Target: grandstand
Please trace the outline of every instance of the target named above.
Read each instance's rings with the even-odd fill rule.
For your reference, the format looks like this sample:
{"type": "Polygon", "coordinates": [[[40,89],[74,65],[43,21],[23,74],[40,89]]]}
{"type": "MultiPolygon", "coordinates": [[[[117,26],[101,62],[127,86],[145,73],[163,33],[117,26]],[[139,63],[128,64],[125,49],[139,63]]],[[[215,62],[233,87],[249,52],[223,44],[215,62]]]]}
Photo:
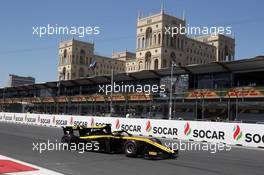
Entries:
{"type": "MultiPolygon", "coordinates": [[[[0,89],[0,111],[15,112],[25,112],[44,113],[59,114],[82,115],[109,116],[109,115],[123,117],[154,118],[168,118],[170,95],[170,88],[171,68],[156,70],[148,70],[132,73],[122,73],[114,74],[114,82],[127,84],[154,85],[152,84],[160,85],[164,83],[167,90],[163,93],[153,93],[149,94],[137,93],[115,93],[112,95],[106,95],[98,92],[98,85],[111,84],[111,75],[107,75],[63,81],[56,81],[16,87],[8,87],[0,89]],[[113,108],[110,110],[111,102],[113,108]]],[[[213,62],[208,64],[200,65],[177,66],[173,67],[173,74],[172,103],[172,119],[195,120],[239,121],[246,122],[264,122],[264,56],[259,56],[254,58],[225,62],[213,62]]]]}

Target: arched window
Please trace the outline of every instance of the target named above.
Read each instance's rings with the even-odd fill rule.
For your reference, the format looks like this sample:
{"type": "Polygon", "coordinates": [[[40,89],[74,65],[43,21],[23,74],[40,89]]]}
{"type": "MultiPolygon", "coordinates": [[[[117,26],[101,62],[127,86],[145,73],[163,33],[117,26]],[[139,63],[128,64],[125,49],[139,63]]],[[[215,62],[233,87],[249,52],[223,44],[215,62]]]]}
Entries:
{"type": "Polygon", "coordinates": [[[154,64],[154,70],[157,70],[158,68],[158,59],[155,59],[154,64]]]}
{"type": "Polygon", "coordinates": [[[169,35],[166,35],[166,46],[169,46],[169,35]]]}
{"type": "Polygon", "coordinates": [[[150,69],[151,59],[151,52],[146,52],[145,57],[145,69],[148,69],[146,70],[150,69]]]}
{"type": "Polygon", "coordinates": [[[90,56],[89,61],[89,66],[92,62],[92,58],[90,56]]]}
{"type": "Polygon", "coordinates": [[[159,32],[158,37],[158,43],[160,46],[161,42],[161,34],[159,32]]]}
{"type": "Polygon", "coordinates": [[[148,27],[146,31],[146,47],[150,47],[152,44],[152,28],[150,27],[148,27]]]}
{"type": "Polygon", "coordinates": [[[162,67],[165,68],[167,67],[167,62],[165,58],[162,62],[162,67]]]}
{"type": "Polygon", "coordinates": [[[79,77],[84,77],[84,70],[85,69],[81,68],[79,70],[79,77]]]}
{"type": "MultiPolygon", "coordinates": [[[[176,48],[177,42],[176,44],[177,39],[177,35],[173,35],[171,39],[171,46],[175,48],[176,48]]],[[[173,30],[174,33],[178,33],[177,29],[175,27],[173,30]]]]}
{"type": "Polygon", "coordinates": [[[64,52],[63,56],[64,58],[67,57],[67,49],[65,49],[64,52]]]}
{"type": "Polygon", "coordinates": [[[80,64],[84,64],[85,62],[85,52],[82,48],[80,51],[80,64]]]}
{"type": "Polygon", "coordinates": [[[72,62],[74,65],[75,61],[75,55],[72,55],[72,62]]]}
{"type": "Polygon", "coordinates": [[[173,47],[174,47],[174,39],[171,35],[170,39],[171,41],[170,42],[170,46],[173,47]]]}
{"type": "Polygon", "coordinates": [[[139,71],[143,69],[143,62],[141,60],[139,63],[138,69],[139,71]]]}
{"type": "Polygon", "coordinates": [[[63,59],[63,64],[67,64],[67,49],[64,50],[63,59]]]}
{"type": "Polygon", "coordinates": [[[137,48],[141,48],[140,44],[141,44],[140,38],[138,38],[138,43],[137,48]]]}
{"type": "Polygon", "coordinates": [[[227,45],[225,45],[224,54],[224,58],[225,56],[224,60],[226,61],[230,61],[231,59],[231,55],[229,53],[229,49],[227,45]]]}
{"type": "Polygon", "coordinates": [[[66,68],[64,66],[62,73],[63,74],[61,74],[59,79],[61,80],[65,80],[66,74],[66,68]]]}
{"type": "Polygon", "coordinates": [[[154,38],[154,45],[158,44],[157,43],[156,38],[157,40],[156,35],[155,33],[154,38]]]}
{"type": "Polygon", "coordinates": [[[176,62],[176,56],[174,52],[171,52],[170,56],[170,60],[174,62],[175,64],[176,62]]]}
{"type": "Polygon", "coordinates": [[[145,38],[143,36],[142,41],[142,45],[141,43],[142,48],[145,48],[145,38]]]}

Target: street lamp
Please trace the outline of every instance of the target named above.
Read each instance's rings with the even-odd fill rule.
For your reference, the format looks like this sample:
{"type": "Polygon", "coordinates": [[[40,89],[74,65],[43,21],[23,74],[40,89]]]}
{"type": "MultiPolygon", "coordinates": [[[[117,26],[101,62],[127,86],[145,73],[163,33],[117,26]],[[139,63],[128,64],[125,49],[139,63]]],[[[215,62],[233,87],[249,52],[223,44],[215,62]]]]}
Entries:
{"type": "Polygon", "coordinates": [[[172,94],[173,82],[172,78],[173,80],[173,70],[175,65],[176,67],[176,62],[175,64],[172,60],[171,66],[171,70],[170,85],[170,90],[169,105],[169,120],[173,119],[172,118],[172,94]]]}
{"type": "MultiPolygon", "coordinates": [[[[65,79],[63,78],[65,78],[63,73],[61,72],[59,76],[59,80],[57,84],[57,89],[58,87],[57,92],[57,97],[61,96],[60,95],[60,93],[61,81],[65,79]]],[[[59,105],[57,100],[56,104],[57,102],[57,115],[59,112],[59,105]]]]}
{"type": "Polygon", "coordinates": [[[3,89],[3,97],[2,110],[5,111],[4,107],[5,109],[5,86],[3,89]]]}
{"type": "Polygon", "coordinates": [[[110,102],[110,117],[112,117],[113,109],[113,104],[112,100],[113,96],[113,90],[114,86],[113,88],[114,81],[113,79],[114,77],[114,71],[112,67],[111,74],[111,95],[110,99],[111,97],[110,102]]]}

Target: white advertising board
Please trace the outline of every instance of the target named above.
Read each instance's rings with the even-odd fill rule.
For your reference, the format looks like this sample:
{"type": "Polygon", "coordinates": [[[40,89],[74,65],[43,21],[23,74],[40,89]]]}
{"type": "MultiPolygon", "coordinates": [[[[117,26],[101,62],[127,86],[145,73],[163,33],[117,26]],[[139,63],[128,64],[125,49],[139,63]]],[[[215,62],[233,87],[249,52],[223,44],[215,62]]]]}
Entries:
{"type": "Polygon", "coordinates": [[[59,127],[63,126],[82,125],[91,126],[109,123],[112,125],[112,130],[125,130],[133,134],[146,136],[161,137],[165,138],[187,140],[202,141],[218,143],[224,143],[232,145],[239,145],[253,147],[264,147],[264,124],[229,123],[217,122],[193,121],[166,120],[144,119],[123,118],[101,117],[85,116],[63,115],[34,114],[17,113],[0,113],[0,122],[10,122],[20,124],[35,124],[35,125],[59,127]]]}

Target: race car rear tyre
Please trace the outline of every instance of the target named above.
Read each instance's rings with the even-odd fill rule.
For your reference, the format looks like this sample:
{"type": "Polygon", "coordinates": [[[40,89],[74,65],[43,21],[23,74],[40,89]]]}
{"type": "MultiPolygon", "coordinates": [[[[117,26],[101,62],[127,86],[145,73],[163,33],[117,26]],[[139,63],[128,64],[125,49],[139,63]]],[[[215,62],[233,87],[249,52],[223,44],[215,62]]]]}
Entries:
{"type": "Polygon", "coordinates": [[[124,151],[126,155],[126,156],[131,157],[136,157],[137,155],[138,149],[136,143],[131,141],[129,141],[125,143],[124,147],[124,151]]]}
{"type": "Polygon", "coordinates": [[[64,149],[66,149],[70,150],[70,148],[72,144],[76,144],[77,142],[77,140],[75,136],[73,135],[64,135],[61,140],[61,143],[67,144],[65,146],[64,144],[64,149]]]}

